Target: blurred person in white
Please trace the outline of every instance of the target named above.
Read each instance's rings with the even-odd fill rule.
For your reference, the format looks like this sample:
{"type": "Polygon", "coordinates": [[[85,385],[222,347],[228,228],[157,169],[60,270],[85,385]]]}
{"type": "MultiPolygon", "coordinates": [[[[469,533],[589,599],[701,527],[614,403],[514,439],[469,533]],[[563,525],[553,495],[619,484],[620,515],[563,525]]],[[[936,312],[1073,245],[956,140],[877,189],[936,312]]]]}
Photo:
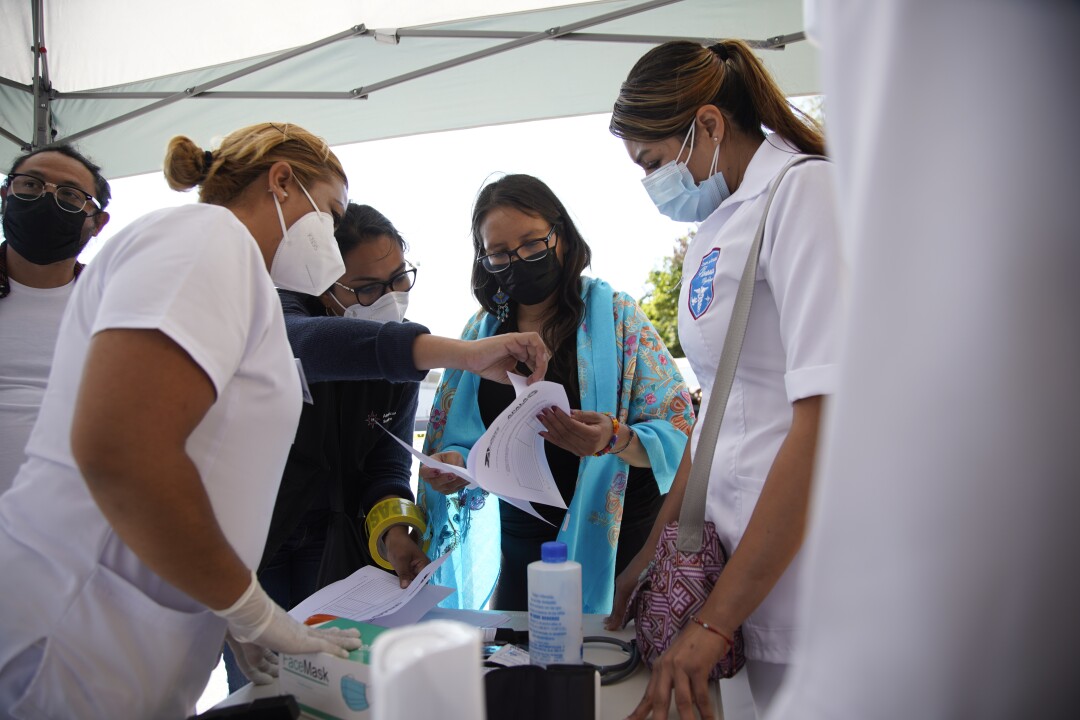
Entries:
{"type": "Polygon", "coordinates": [[[4,238],[0,245],[0,494],[7,490],[25,459],[24,448],[37,417],[48,378],[61,318],[83,265],[75,259],[88,242],[104,228],[110,216],[104,209],[111,198],[110,188],[99,167],[68,144],[29,152],[17,157],[0,186],[0,208],[4,238]]]}
{"type": "Polygon", "coordinates": [[[841,382],[824,435],[799,607],[805,633],[769,720],[833,718],[1076,718],[1080,591],[1076,561],[1080,540],[1080,414],[1080,235],[1076,227],[1080,61],[1080,4],[1072,2],[881,0],[873,3],[819,2],[807,16],[822,45],[828,135],[836,162],[846,241],[854,261],[841,382]]]}

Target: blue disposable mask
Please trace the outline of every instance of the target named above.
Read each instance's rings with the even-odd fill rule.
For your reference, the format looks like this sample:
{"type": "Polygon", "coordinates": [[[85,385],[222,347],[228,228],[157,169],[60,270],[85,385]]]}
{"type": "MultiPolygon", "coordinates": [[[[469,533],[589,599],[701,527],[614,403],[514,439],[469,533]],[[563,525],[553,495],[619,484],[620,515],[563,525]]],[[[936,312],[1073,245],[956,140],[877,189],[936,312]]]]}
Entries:
{"type": "Polygon", "coordinates": [[[719,144],[715,147],[708,178],[698,185],[687,166],[689,154],[685,163],[676,161],[689,142],[691,155],[693,153],[696,121],[691,127],[674,160],[662,166],[642,180],[643,185],[660,212],[673,220],[685,222],[700,222],[709,216],[731,194],[722,173],[718,172],[719,144]]]}

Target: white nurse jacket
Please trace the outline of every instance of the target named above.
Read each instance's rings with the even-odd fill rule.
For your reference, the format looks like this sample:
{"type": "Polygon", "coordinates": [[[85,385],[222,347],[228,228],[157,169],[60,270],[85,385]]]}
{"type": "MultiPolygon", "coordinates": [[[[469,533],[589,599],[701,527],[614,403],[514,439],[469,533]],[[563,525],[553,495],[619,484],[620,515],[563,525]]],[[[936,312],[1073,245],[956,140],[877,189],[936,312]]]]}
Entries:
{"type": "Polygon", "coordinates": [[[221,652],[226,623],[192,598],[161,579],[117,536],[92,498],[72,456],[70,442],[72,419],[88,346],[95,332],[113,328],[156,329],[168,335],[206,372],[218,398],[188,439],[187,451],[199,472],[219,526],[243,562],[254,569],[261,557],[282,471],[300,414],[301,387],[285,331],[281,307],[256,241],[229,210],[200,203],[146,214],[112,239],[83,273],[65,313],[45,399],[27,449],[28,456],[11,489],[0,498],[0,564],[5,573],[0,599],[0,718],[184,718],[193,708],[221,652]]]}
{"type": "MultiPolygon", "coordinates": [[[[833,392],[836,384],[841,302],[841,261],[831,164],[812,161],[789,170],[769,211],[759,262],[753,303],[742,351],[719,437],[710,476],[706,519],[714,522],[728,554],[736,550],[777,452],[791,425],[792,401],[833,392]]],[[[749,163],[741,186],[702,223],[688,247],[684,260],[679,313],[679,339],[703,390],[702,410],[707,407],[739,282],[774,177],[798,151],[774,133],[767,136],[749,163]]],[[[790,659],[794,640],[794,595],[798,563],[797,556],[771,593],[743,625],[749,658],[782,664],[790,659]]],[[[692,452],[697,448],[698,432],[692,436],[692,452]]],[[[695,429],[703,426],[700,416],[695,429]]]]}

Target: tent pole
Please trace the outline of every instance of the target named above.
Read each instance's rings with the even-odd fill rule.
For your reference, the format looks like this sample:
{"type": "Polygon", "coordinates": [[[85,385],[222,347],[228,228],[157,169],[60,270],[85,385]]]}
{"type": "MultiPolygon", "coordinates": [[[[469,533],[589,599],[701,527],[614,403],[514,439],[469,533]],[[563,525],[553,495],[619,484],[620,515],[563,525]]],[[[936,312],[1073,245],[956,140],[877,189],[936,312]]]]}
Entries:
{"type": "MultiPolygon", "coordinates": [[[[316,92],[306,91],[279,92],[271,91],[207,91],[192,95],[193,99],[263,99],[328,100],[356,99],[355,93],[348,91],[316,92]]],[[[507,30],[430,30],[405,28],[395,31],[394,38],[440,38],[470,40],[499,40],[511,38],[524,38],[535,36],[535,32],[507,30]]],[[[675,36],[647,35],[618,35],[602,32],[567,32],[549,39],[554,40],[570,40],[582,42],[619,42],[658,45],[675,40],[685,40],[703,45],[715,43],[719,38],[694,38],[675,36]]],[[[72,98],[108,100],[150,100],[172,97],[175,92],[112,92],[104,91],[82,91],[75,93],[52,93],[56,99],[72,98]]],[[[786,35],[774,36],[766,40],[742,40],[756,50],[784,50],[787,45],[807,39],[805,32],[793,32],[786,35]]],[[[27,85],[19,85],[0,77],[0,84],[8,84],[25,90],[27,85]]]]}
{"type": "Polygon", "coordinates": [[[0,128],[0,136],[1,136],[15,144],[24,150],[28,147],[28,143],[24,140],[18,137],[12,133],[1,127],[0,128]]]}
{"type": "Polygon", "coordinates": [[[532,33],[488,49],[471,53],[423,68],[352,90],[353,95],[362,97],[376,91],[464,64],[546,40],[558,38],[581,29],[626,17],[674,3],[681,0],[649,0],[651,1],[559,27],[554,27],[540,32],[532,33]]]}
{"type": "Polygon", "coordinates": [[[18,82],[6,77],[0,76],[0,85],[9,87],[33,94],[33,86],[18,82]]]}
{"type": "MultiPolygon", "coordinates": [[[[371,34],[364,25],[360,24],[342,32],[300,47],[281,53],[262,61],[207,82],[173,93],[158,101],[68,136],[62,141],[70,142],[141,116],[163,107],[188,98],[196,96],[206,91],[271,66],[344,39],[371,34]]],[[[64,93],[65,98],[87,97],[87,93],[64,93]]]]}
{"type": "MultiPolygon", "coordinates": [[[[706,45],[716,42],[722,36],[708,37],[668,36],[602,33],[568,32],[551,39],[584,42],[606,42],[657,45],[672,41],[688,41],[706,45]]],[[[404,28],[396,31],[395,38],[496,39],[515,39],[527,37],[531,34],[523,31],[446,30],[415,28],[404,28]]],[[[805,39],[805,34],[801,32],[792,34],[772,37],[766,40],[743,40],[752,48],[762,50],[782,50],[788,44],[805,39]]]]}
{"type": "Polygon", "coordinates": [[[34,67],[33,89],[34,99],[34,135],[29,148],[24,145],[24,149],[35,149],[43,147],[52,141],[53,135],[51,109],[51,84],[49,78],[44,37],[44,0],[32,0],[32,20],[34,67]]]}
{"type": "MultiPolygon", "coordinates": [[[[0,136],[13,143],[21,149],[25,150],[30,146],[29,142],[19,137],[2,127],[0,127],[0,136]]],[[[13,88],[33,95],[33,86],[20,83],[0,75],[0,85],[13,88]]]]}

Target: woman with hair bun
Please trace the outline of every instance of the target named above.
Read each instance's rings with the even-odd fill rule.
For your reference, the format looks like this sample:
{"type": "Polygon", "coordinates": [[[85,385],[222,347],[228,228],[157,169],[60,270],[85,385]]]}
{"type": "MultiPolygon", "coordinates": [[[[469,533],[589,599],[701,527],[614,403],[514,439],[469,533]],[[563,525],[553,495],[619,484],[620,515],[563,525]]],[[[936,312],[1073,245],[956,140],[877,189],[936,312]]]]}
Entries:
{"type": "Polygon", "coordinates": [[[235,131],[211,154],[183,136],[170,141],[164,172],[174,190],[200,186],[200,204],[151,212],[117,234],[84,271],[63,319],[52,372],[38,421],[27,445],[27,461],[0,502],[0,559],[10,591],[0,594],[0,705],[14,717],[184,717],[200,696],[226,637],[250,662],[268,667],[268,651],[345,653],[357,638],[310,629],[292,620],[264,594],[251,570],[259,561],[279,477],[300,412],[300,385],[273,284],[321,291],[340,275],[343,265],[332,231],[346,204],[346,179],[341,165],[323,140],[296,126],[263,124],[235,131]]]}
{"type": "MultiPolygon", "coordinates": [[[[682,716],[712,717],[706,686],[711,669],[729,652],[736,629],[742,627],[750,688],[760,717],[779,685],[791,656],[797,632],[794,599],[823,396],[833,392],[837,381],[838,323],[841,313],[841,262],[831,169],[826,161],[810,160],[793,167],[782,178],[768,213],[756,274],[754,295],[742,350],[709,473],[705,520],[712,523],[730,559],[708,598],[656,662],[647,693],[632,717],[666,717],[672,693],[682,716]]],[[[667,42],[644,55],[631,70],[615,102],[609,130],[623,140],[631,160],[645,171],[644,186],[661,212],[676,220],[701,223],[685,255],[680,295],[679,340],[703,389],[702,411],[708,406],[740,279],[775,180],[793,159],[825,154],[821,129],[794,110],[748,45],[732,39],[707,48],[692,42],[667,42]]],[[[648,542],[616,581],[616,600],[609,627],[622,624],[632,589],[652,558],[663,527],[678,518],[700,433],[694,434],[648,542]]]]}
{"type": "Polygon", "coordinates": [[[165,177],[175,190],[200,189],[200,203],[148,213],[115,236],[82,274],[66,311],[41,412],[26,449],[28,459],[0,501],[0,567],[5,568],[5,591],[0,594],[0,711],[15,717],[142,718],[186,717],[191,712],[227,639],[248,675],[266,678],[277,672],[274,651],[296,653],[324,651],[342,656],[360,644],[354,632],[313,630],[291,619],[261,588],[253,572],[261,557],[279,482],[300,414],[302,388],[274,286],[319,296],[345,269],[333,230],[348,204],[343,167],[322,139],[297,126],[263,123],[232,132],[215,151],[206,151],[184,136],[171,140],[165,160],[165,177]]]}

